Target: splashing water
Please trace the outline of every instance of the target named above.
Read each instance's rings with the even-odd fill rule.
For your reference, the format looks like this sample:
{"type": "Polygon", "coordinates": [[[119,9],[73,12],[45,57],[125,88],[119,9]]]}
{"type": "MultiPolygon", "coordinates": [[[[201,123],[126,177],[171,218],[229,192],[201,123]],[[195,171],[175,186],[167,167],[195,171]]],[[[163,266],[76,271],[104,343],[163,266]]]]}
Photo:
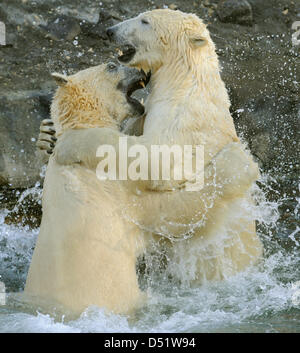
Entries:
{"type": "MultiPolygon", "coordinates": [[[[258,206],[253,206],[252,213],[258,223],[258,233],[264,244],[265,256],[261,263],[221,282],[207,282],[196,288],[191,287],[186,280],[178,283],[170,275],[170,271],[163,271],[159,274],[145,273],[140,286],[147,288],[148,300],[147,305],[135,313],[134,317],[130,317],[108,314],[103,309],[96,307],[88,307],[77,320],[68,321],[54,315],[45,315],[17,299],[15,295],[9,293],[6,298],[6,305],[0,305],[0,332],[300,332],[300,269],[300,246],[298,221],[299,199],[289,211],[297,225],[287,226],[280,219],[279,208],[289,200],[286,196],[270,202],[265,195],[270,191],[275,191],[271,186],[273,180],[267,175],[263,175],[259,183],[265,191],[257,187],[253,190],[258,206]]],[[[5,224],[5,218],[9,211],[5,210],[0,214],[0,280],[5,283],[9,292],[23,291],[26,277],[38,231],[38,229],[32,230],[27,226],[21,227],[5,224]]],[[[164,260],[165,254],[156,252],[156,256],[150,256],[148,260],[157,269],[159,263],[164,260]]],[[[29,193],[40,198],[40,191],[37,187],[26,191],[19,198],[20,203],[29,193]]],[[[167,268],[177,271],[180,269],[168,264],[167,268]]],[[[192,264],[187,262],[186,266],[192,264]]]]}

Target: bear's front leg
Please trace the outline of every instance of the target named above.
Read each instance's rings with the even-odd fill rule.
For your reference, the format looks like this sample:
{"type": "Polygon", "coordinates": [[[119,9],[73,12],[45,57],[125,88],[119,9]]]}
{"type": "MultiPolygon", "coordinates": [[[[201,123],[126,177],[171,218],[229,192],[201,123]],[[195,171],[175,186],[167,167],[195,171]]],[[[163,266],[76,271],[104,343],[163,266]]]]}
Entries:
{"type": "Polygon", "coordinates": [[[88,129],[69,130],[65,132],[59,137],[54,150],[54,157],[59,165],[70,165],[75,163],[79,163],[92,170],[95,170],[101,158],[96,156],[96,152],[101,145],[110,145],[114,147],[117,153],[118,151],[119,137],[123,135],[119,131],[108,128],[92,128],[88,129]]]}

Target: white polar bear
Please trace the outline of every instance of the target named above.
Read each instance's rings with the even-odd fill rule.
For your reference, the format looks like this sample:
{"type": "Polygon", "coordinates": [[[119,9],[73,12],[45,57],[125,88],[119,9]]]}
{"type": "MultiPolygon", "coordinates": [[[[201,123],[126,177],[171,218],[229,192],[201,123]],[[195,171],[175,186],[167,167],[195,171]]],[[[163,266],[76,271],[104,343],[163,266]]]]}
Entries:
{"type": "MultiPolygon", "coordinates": [[[[255,231],[255,223],[251,214],[251,202],[250,189],[259,175],[258,168],[237,137],[232,118],[229,111],[230,104],[227,92],[219,73],[219,65],[214,45],[205,26],[197,16],[169,10],[155,10],[141,14],[133,19],[125,21],[109,29],[108,34],[113,41],[124,47],[119,60],[130,66],[152,72],[150,94],[146,102],[146,116],[143,135],[138,137],[132,136],[128,139],[128,145],[141,144],[150,150],[151,145],[203,145],[205,154],[205,186],[201,191],[187,192],[183,187],[188,180],[136,182],[139,192],[126,209],[127,216],[143,230],[173,239],[190,239],[180,243],[173,244],[173,261],[177,262],[179,267],[189,263],[192,256],[194,261],[190,279],[198,283],[212,279],[221,279],[236,273],[257,262],[262,257],[262,245],[255,231]]],[[[69,130],[63,141],[58,143],[55,149],[55,157],[58,164],[69,165],[79,161],[88,168],[95,169],[100,159],[95,157],[99,143],[112,145],[118,150],[119,137],[125,135],[116,130],[105,128],[103,129],[69,130]]]]}
{"type": "MultiPolygon", "coordinates": [[[[139,228],[122,218],[122,205],[127,204],[128,184],[125,189],[121,182],[99,180],[95,173],[80,165],[62,166],[51,156],[48,164],[43,191],[43,216],[40,230],[26,282],[25,294],[33,295],[51,302],[58,303],[75,314],[81,313],[89,305],[97,305],[117,313],[129,313],[143,302],[144,296],[139,288],[136,273],[136,259],[143,249],[143,243],[139,228]]],[[[56,73],[54,76],[59,85],[51,107],[51,114],[58,137],[58,141],[62,142],[67,131],[79,129],[109,127],[117,131],[119,123],[127,117],[143,111],[142,105],[130,96],[133,91],[133,87],[138,88],[145,76],[137,70],[119,66],[110,63],[87,69],[68,77],[56,73]]]]}

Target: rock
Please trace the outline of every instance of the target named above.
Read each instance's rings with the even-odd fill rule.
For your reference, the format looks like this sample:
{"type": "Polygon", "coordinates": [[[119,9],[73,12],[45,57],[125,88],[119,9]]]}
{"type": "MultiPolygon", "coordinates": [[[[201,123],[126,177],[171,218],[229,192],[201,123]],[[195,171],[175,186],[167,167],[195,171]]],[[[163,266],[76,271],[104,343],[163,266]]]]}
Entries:
{"type": "Polygon", "coordinates": [[[235,23],[243,25],[252,25],[253,19],[252,8],[248,1],[244,0],[221,0],[218,5],[217,12],[219,17],[222,22],[228,22],[235,23]]]}
{"type": "Polygon", "coordinates": [[[99,19],[99,11],[97,8],[93,7],[88,7],[84,2],[81,6],[71,4],[68,6],[59,6],[56,8],[56,12],[60,15],[64,15],[70,17],[75,18],[81,21],[90,23],[94,24],[98,23],[99,19]]]}
{"type": "Polygon", "coordinates": [[[10,4],[0,3],[0,16],[3,12],[4,15],[1,16],[1,19],[12,24],[17,25],[30,25],[35,26],[41,24],[46,24],[46,21],[44,19],[42,14],[35,14],[30,11],[30,8],[24,8],[22,5],[14,4],[14,0],[8,3],[10,4]]]}
{"type": "Polygon", "coordinates": [[[113,19],[118,21],[122,21],[123,20],[119,14],[118,16],[118,13],[112,10],[109,11],[101,10],[99,14],[99,21],[102,23],[107,22],[109,20],[113,19]]]}
{"type": "Polygon", "coordinates": [[[53,22],[46,25],[40,25],[39,27],[43,29],[46,32],[47,36],[54,40],[58,41],[61,40],[72,40],[77,36],[78,36],[81,31],[80,25],[79,25],[78,21],[72,18],[70,18],[66,16],[58,16],[53,22]]]}
{"type": "Polygon", "coordinates": [[[50,94],[48,91],[43,94],[40,94],[38,97],[40,105],[43,107],[45,112],[50,116],[50,108],[53,97],[53,93],[51,92],[50,94]]]}
{"type": "MultiPolygon", "coordinates": [[[[273,152],[271,148],[270,149],[271,139],[270,134],[267,132],[263,133],[259,133],[254,136],[251,141],[251,149],[253,154],[261,161],[267,161],[270,156],[270,152],[273,154],[273,152]]],[[[270,157],[274,157],[274,155],[273,155],[270,157]]]]}
{"type": "Polygon", "coordinates": [[[86,25],[82,25],[82,32],[86,35],[92,38],[99,38],[103,40],[107,40],[108,38],[106,32],[106,30],[108,26],[102,23],[98,23],[95,25],[89,25],[91,24],[86,25]]]}
{"type": "Polygon", "coordinates": [[[9,185],[10,188],[21,188],[34,186],[37,181],[41,180],[41,169],[45,162],[43,154],[38,153],[36,147],[36,141],[38,136],[40,123],[43,119],[48,117],[48,111],[41,105],[39,101],[41,97],[49,94],[49,92],[33,91],[25,91],[0,96],[0,185],[9,185]]]}
{"type": "Polygon", "coordinates": [[[122,19],[115,11],[111,10],[109,11],[101,10],[99,14],[99,19],[98,23],[94,24],[83,24],[82,27],[82,31],[87,35],[92,38],[99,38],[103,40],[107,40],[108,38],[106,33],[106,29],[109,27],[114,25],[121,21],[122,21],[122,19]]]}

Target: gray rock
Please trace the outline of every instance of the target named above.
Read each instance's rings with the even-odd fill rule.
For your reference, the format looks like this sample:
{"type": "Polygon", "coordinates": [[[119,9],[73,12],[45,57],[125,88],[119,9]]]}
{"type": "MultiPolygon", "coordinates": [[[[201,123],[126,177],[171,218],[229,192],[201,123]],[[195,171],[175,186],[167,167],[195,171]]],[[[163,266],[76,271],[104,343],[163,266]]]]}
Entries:
{"type": "Polygon", "coordinates": [[[99,20],[103,23],[108,21],[109,20],[113,19],[118,21],[122,21],[122,17],[116,13],[116,11],[111,10],[109,11],[101,10],[99,14],[99,20]]]}
{"type": "Polygon", "coordinates": [[[252,10],[251,6],[248,1],[244,0],[221,0],[218,5],[217,10],[218,16],[222,22],[228,22],[235,23],[243,25],[252,25],[253,19],[252,10]]]}
{"type": "Polygon", "coordinates": [[[108,40],[107,33],[106,35],[106,30],[107,28],[116,24],[121,21],[122,21],[122,19],[115,11],[111,10],[109,11],[101,10],[99,14],[99,21],[95,24],[85,23],[81,25],[82,29],[83,32],[88,36],[94,38],[99,38],[103,40],[108,40]]]}
{"type": "Polygon", "coordinates": [[[40,105],[39,101],[42,96],[49,94],[49,92],[33,91],[26,91],[24,92],[16,92],[13,94],[4,95],[0,96],[0,185],[7,185],[11,188],[21,188],[33,186],[37,181],[41,180],[41,169],[45,162],[44,155],[38,152],[35,145],[38,136],[40,123],[48,114],[46,109],[40,105]]]}
{"type": "Polygon", "coordinates": [[[83,2],[81,6],[78,6],[78,4],[71,4],[68,6],[60,6],[56,8],[56,12],[60,15],[64,15],[78,19],[81,21],[90,23],[94,24],[98,23],[99,19],[99,11],[97,8],[93,7],[87,7],[85,2],[83,2]]]}
{"type": "Polygon", "coordinates": [[[66,16],[58,16],[53,22],[46,25],[42,25],[38,26],[45,31],[46,35],[52,39],[57,41],[62,40],[72,40],[77,36],[78,36],[81,31],[80,25],[76,19],[70,18],[66,16]]]}
{"type": "Polygon", "coordinates": [[[36,14],[31,12],[29,7],[25,9],[22,5],[13,2],[17,0],[10,1],[3,1],[3,3],[0,3],[0,14],[4,13],[3,20],[15,25],[30,25],[34,26],[42,24],[46,25],[46,21],[44,19],[44,14],[36,14]]]}

